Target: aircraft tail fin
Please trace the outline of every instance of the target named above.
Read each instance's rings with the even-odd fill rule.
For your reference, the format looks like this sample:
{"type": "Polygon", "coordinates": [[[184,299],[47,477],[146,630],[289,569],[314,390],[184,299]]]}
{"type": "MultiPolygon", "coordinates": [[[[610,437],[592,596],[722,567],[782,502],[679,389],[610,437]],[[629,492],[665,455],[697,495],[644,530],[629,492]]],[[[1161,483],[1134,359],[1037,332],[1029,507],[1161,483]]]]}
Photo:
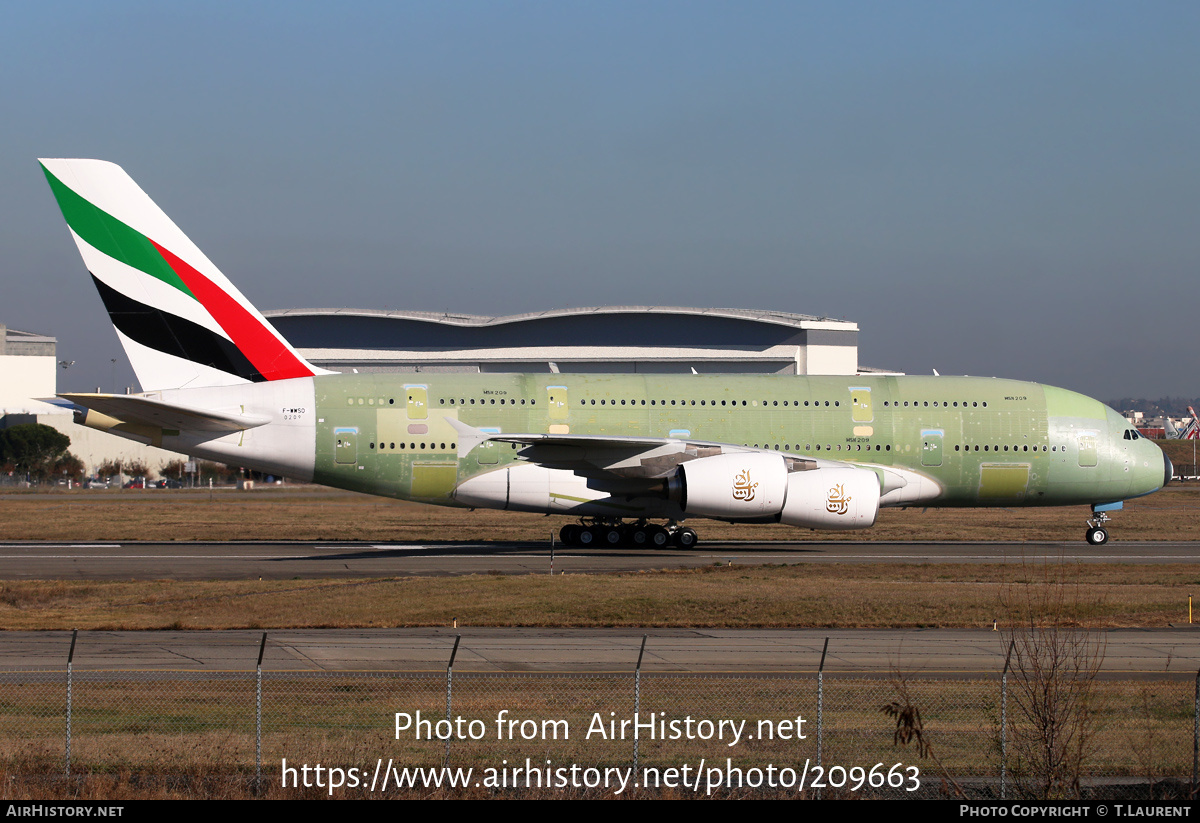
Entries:
{"type": "Polygon", "coordinates": [[[257,310],[119,166],[104,161],[77,159],[44,159],[39,162],[144,391],[188,387],[220,386],[327,374],[302,358],[257,310]]]}
{"type": "Polygon", "coordinates": [[[1192,417],[1190,421],[1180,434],[1180,439],[1200,439],[1200,419],[1192,406],[1188,406],[1188,410],[1192,417]]]}

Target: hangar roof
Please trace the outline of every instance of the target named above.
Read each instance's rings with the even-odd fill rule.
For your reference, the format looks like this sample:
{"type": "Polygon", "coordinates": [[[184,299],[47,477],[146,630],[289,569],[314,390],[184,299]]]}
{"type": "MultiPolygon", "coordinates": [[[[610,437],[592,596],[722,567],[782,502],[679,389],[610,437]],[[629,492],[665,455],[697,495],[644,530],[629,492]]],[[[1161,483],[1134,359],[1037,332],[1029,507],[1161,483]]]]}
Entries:
{"type": "Polygon", "coordinates": [[[341,308],[313,308],[274,310],[263,312],[269,318],[293,316],[350,316],[377,317],[425,321],[461,326],[493,326],[532,320],[582,315],[643,314],[676,315],[689,315],[747,320],[806,329],[820,329],[854,331],[858,328],[856,323],[832,318],[775,311],[728,308],[705,308],[666,306],[605,306],[555,309],[504,316],[483,316],[457,313],[341,308]]]}
{"type": "Polygon", "coordinates": [[[854,345],[859,327],[853,322],[772,311],[720,308],[698,308],[655,306],[610,306],[560,309],[498,317],[414,311],[337,308],[276,310],[264,313],[285,337],[301,348],[439,350],[443,349],[572,346],[610,347],[627,346],[730,348],[757,348],[815,342],[815,338],[835,337],[841,345],[854,345]]]}

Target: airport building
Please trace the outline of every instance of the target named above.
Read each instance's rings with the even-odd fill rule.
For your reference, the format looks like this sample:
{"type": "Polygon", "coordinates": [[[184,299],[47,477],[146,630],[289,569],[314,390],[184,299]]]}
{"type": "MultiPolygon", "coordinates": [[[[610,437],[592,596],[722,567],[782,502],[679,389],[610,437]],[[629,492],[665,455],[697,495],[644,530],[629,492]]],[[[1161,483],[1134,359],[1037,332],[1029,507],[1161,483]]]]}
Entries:
{"type": "Polygon", "coordinates": [[[334,371],[385,372],[469,372],[656,373],[842,375],[859,373],[856,322],[773,311],[636,306],[561,309],[517,315],[492,317],[458,314],[352,309],[299,309],[264,312],[268,319],[311,363],[334,371]]]}
{"type": "MultiPolygon", "coordinates": [[[[882,372],[859,367],[856,322],[773,311],[634,306],[564,309],[500,317],[359,309],[289,309],[263,313],[308,361],[334,371],[432,373],[497,373],[508,372],[761,374],[838,375],[882,372]]],[[[153,469],[182,456],[74,424],[70,409],[37,400],[56,396],[59,368],[54,337],[0,327],[0,428],[33,421],[53,426],[71,437],[71,450],[92,472],[103,460],[141,459],[153,469]]]]}
{"type": "Polygon", "coordinates": [[[60,364],[57,358],[57,341],[54,337],[13,329],[0,324],[0,429],[20,424],[39,423],[53,427],[69,437],[72,442],[68,450],[83,462],[89,475],[105,460],[141,460],[154,470],[165,463],[185,457],[76,424],[71,409],[45,402],[39,398],[53,398],[57,392],[57,380],[60,364]]]}

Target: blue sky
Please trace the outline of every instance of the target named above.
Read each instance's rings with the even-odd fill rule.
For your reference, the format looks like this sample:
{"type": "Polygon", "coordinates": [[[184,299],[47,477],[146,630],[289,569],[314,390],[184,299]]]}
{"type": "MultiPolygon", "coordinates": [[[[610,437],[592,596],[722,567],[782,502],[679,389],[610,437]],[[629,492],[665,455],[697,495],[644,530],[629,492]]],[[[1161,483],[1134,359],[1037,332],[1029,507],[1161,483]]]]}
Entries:
{"type": "Polygon", "coordinates": [[[5,4],[0,32],[0,168],[1,323],[58,336],[61,357],[77,360],[59,384],[64,388],[111,388],[114,357],[121,386],[133,378],[34,160],[38,156],[94,156],[120,163],[260,309],[341,306],[508,314],[568,305],[659,304],[769,308],[857,320],[861,363],[918,373],[979,374],[1038,380],[1099,396],[1200,394],[1193,361],[1198,339],[1194,292],[1200,259],[1200,6],[1187,3],[573,3],[203,4],[43,2],[5,4]]]}

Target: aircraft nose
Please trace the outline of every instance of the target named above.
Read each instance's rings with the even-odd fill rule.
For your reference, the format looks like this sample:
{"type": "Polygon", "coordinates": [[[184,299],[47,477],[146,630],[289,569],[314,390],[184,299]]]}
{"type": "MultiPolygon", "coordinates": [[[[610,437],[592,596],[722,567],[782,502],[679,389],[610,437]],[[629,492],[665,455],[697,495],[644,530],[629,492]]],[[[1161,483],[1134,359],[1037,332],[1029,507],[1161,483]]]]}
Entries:
{"type": "Polygon", "coordinates": [[[1165,452],[1163,453],[1164,467],[1164,479],[1163,486],[1166,487],[1173,477],[1173,464],[1165,452]]]}

